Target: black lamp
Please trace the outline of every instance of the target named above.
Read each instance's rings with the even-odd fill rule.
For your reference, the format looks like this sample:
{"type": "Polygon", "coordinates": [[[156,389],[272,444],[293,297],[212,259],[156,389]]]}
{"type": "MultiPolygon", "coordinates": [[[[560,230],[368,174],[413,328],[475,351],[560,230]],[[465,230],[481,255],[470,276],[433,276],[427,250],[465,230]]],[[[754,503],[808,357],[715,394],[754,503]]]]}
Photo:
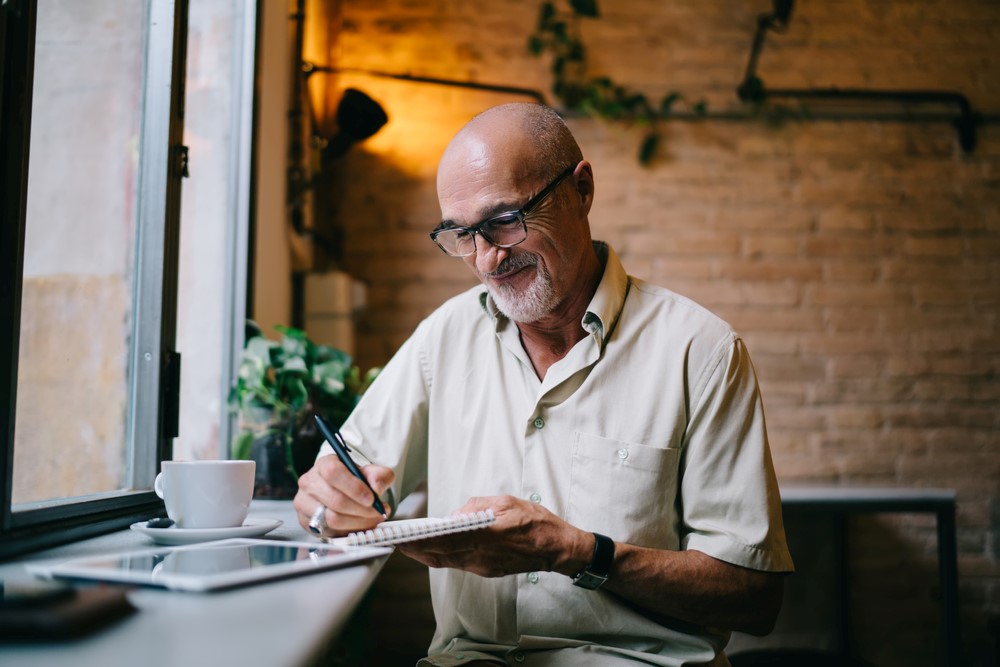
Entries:
{"type": "Polygon", "coordinates": [[[322,160],[324,164],[336,159],[345,154],[351,146],[372,136],[387,123],[388,117],[380,104],[363,92],[353,88],[347,88],[340,99],[336,113],[337,133],[327,140],[322,150],[322,160]]]}
{"type": "Polygon", "coordinates": [[[782,26],[787,26],[794,6],[794,0],[773,0],[774,11],[772,15],[773,22],[782,26]]]}

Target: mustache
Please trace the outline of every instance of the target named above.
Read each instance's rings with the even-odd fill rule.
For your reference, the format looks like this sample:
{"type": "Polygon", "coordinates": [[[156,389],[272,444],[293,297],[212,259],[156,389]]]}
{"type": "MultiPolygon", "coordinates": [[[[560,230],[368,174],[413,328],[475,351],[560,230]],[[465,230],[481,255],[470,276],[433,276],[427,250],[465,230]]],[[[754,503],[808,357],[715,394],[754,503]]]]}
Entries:
{"type": "Polygon", "coordinates": [[[494,278],[502,276],[506,274],[530,266],[538,265],[538,257],[532,253],[520,253],[518,254],[509,256],[502,261],[494,271],[480,274],[484,277],[489,278],[494,278]]]}

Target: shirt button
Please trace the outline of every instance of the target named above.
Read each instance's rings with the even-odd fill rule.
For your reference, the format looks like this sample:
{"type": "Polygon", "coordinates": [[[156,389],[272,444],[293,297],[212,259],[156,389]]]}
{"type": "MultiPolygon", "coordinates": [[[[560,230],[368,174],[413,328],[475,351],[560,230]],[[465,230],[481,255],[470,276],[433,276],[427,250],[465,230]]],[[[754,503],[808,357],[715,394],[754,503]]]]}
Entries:
{"type": "Polygon", "coordinates": [[[533,584],[537,584],[539,580],[539,576],[537,572],[530,572],[528,575],[528,580],[533,584]]]}
{"type": "Polygon", "coordinates": [[[523,653],[519,652],[514,654],[514,660],[518,663],[523,663],[525,660],[525,656],[523,653]]]}
{"type": "Polygon", "coordinates": [[[624,460],[628,458],[629,454],[628,450],[624,448],[622,448],[618,450],[617,454],[619,459],[624,461],[624,460]]]}
{"type": "Polygon", "coordinates": [[[533,421],[533,425],[534,425],[536,429],[541,429],[544,427],[545,423],[544,419],[540,417],[538,417],[533,421]]]}
{"type": "Polygon", "coordinates": [[[537,493],[532,493],[529,497],[530,501],[537,504],[541,502],[541,496],[537,493]]]}

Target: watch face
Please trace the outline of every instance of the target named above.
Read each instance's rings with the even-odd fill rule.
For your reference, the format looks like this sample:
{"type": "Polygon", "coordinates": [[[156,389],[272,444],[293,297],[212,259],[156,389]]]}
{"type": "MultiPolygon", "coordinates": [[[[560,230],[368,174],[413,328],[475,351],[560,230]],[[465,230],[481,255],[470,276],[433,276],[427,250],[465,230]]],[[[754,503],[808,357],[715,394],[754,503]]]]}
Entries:
{"type": "Polygon", "coordinates": [[[591,590],[598,588],[608,579],[614,556],[614,542],[609,537],[593,532],[595,540],[594,554],[590,563],[586,569],[574,578],[573,584],[591,590]]]}
{"type": "Polygon", "coordinates": [[[576,577],[572,583],[577,586],[590,590],[598,589],[607,579],[607,577],[595,574],[588,571],[585,571],[576,577]]]}

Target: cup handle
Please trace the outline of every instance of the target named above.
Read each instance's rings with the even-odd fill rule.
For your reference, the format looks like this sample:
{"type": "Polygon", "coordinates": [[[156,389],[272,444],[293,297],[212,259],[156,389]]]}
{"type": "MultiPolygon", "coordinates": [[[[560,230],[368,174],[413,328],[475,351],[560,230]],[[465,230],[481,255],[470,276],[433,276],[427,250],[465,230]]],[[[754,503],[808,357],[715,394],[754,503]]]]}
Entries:
{"type": "Polygon", "coordinates": [[[154,490],[157,496],[162,499],[164,498],[164,494],[162,485],[162,481],[163,473],[161,472],[157,474],[157,475],[154,481],[154,490]]]}

